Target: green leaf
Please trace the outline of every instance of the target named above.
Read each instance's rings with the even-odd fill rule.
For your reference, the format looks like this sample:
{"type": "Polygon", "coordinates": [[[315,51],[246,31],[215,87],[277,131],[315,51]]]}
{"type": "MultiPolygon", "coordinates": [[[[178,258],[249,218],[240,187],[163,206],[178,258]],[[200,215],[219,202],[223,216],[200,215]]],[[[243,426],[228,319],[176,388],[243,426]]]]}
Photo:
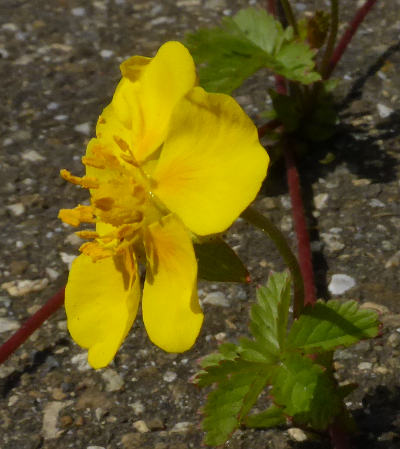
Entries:
{"type": "Polygon", "coordinates": [[[315,53],[306,43],[296,41],[291,27],[283,29],[281,24],[263,9],[248,8],[240,11],[232,18],[224,18],[220,27],[205,29],[186,35],[185,42],[199,67],[200,84],[209,91],[230,93],[242,84],[244,80],[261,68],[266,67],[290,80],[308,84],[321,79],[320,75],[314,71],[314,57],[315,53]]]}
{"type": "Polygon", "coordinates": [[[287,353],[282,359],[281,366],[276,370],[272,381],[273,387],[271,391],[275,404],[281,406],[284,414],[292,416],[295,422],[310,425],[316,429],[325,429],[333,419],[341,411],[341,398],[336,392],[333,380],[329,373],[320,366],[307,357],[294,352],[295,353],[287,353]]]}
{"type": "Polygon", "coordinates": [[[194,245],[195,252],[198,262],[198,276],[202,279],[214,282],[218,281],[225,282],[248,282],[249,274],[245,266],[235,252],[219,237],[216,237],[194,245]]]}
{"type": "Polygon", "coordinates": [[[343,303],[336,300],[331,300],[325,303],[319,300],[313,307],[308,307],[304,309],[303,313],[298,320],[294,322],[287,339],[287,348],[296,348],[300,349],[306,353],[312,353],[324,351],[331,351],[340,346],[349,346],[357,342],[362,339],[375,337],[378,333],[378,319],[375,311],[366,309],[360,309],[356,301],[348,301],[343,303]]]}
{"type": "Polygon", "coordinates": [[[233,364],[231,367],[231,373],[229,376],[224,372],[218,382],[217,388],[209,394],[204,410],[206,416],[203,421],[203,428],[206,432],[205,443],[209,445],[221,445],[228,439],[230,434],[239,426],[241,419],[250,409],[265,386],[268,380],[265,371],[265,366],[238,360],[234,362],[225,362],[233,364]]]}
{"type": "Polygon", "coordinates": [[[282,408],[273,405],[264,411],[259,413],[249,415],[244,418],[243,422],[246,426],[250,427],[259,428],[267,428],[286,424],[286,418],[283,413],[282,408]]]}
{"type": "Polygon", "coordinates": [[[290,275],[286,272],[281,273],[274,273],[269,278],[266,287],[259,288],[257,292],[257,303],[252,307],[250,316],[251,316],[250,330],[256,341],[264,346],[269,353],[278,354],[284,342],[287,329],[287,324],[290,301],[290,275]]]}

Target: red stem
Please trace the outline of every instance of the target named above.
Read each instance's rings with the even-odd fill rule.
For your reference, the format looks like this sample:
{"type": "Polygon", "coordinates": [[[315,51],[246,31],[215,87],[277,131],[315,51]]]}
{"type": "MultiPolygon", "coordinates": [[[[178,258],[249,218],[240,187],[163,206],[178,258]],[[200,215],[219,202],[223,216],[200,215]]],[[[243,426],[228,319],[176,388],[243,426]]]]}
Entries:
{"type": "Polygon", "coordinates": [[[329,426],[329,433],[333,449],[351,449],[350,439],[348,435],[340,424],[337,418],[334,423],[329,426]]]}
{"type": "Polygon", "coordinates": [[[350,42],[351,42],[352,38],[365,17],[374,5],[377,0],[367,0],[363,6],[359,8],[339,42],[334,51],[331,59],[329,65],[325,78],[329,78],[350,42]]]}
{"type": "Polygon", "coordinates": [[[275,129],[281,125],[281,121],[278,119],[274,119],[266,123],[258,128],[258,134],[259,138],[263,137],[268,131],[271,131],[275,129]]]}
{"type": "Polygon", "coordinates": [[[304,301],[304,305],[313,305],[316,301],[316,293],[312,261],[312,256],[310,243],[305,216],[301,192],[300,180],[293,153],[289,142],[285,142],[283,146],[283,151],[285,159],[287,175],[287,179],[292,208],[292,212],[294,223],[294,228],[296,233],[298,245],[298,253],[300,268],[303,277],[305,293],[304,301]]]}
{"type": "Polygon", "coordinates": [[[43,324],[43,322],[59,309],[64,304],[64,287],[51,298],[32,316],[22,325],[18,331],[7,340],[4,344],[0,346],[0,364],[4,362],[18,347],[24,343],[31,334],[43,324]]]}
{"type": "Polygon", "coordinates": [[[267,0],[266,2],[266,6],[268,13],[274,16],[276,15],[276,1],[274,0],[267,0]]]}

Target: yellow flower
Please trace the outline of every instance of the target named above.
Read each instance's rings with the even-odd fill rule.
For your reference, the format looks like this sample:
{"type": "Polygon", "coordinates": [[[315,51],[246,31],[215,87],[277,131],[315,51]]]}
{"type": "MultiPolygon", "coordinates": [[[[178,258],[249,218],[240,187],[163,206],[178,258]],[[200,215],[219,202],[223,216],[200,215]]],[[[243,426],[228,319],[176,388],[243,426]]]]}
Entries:
{"type": "Polygon", "coordinates": [[[135,56],[121,64],[122,77],[110,105],[105,108],[97,123],[96,137],[90,141],[82,161],[86,168],[86,175],[79,178],[62,169],[61,174],[67,180],[90,190],[91,202],[89,206],[80,205],[73,209],[60,211],[59,216],[66,223],[77,227],[81,222],[96,223],[96,231],[79,231],[78,236],[90,240],[79,248],[82,253],[72,264],[65,295],[65,303],[69,331],[77,344],[89,349],[88,361],[95,368],[104,367],[111,361],[132,325],[136,315],[141,294],[138,263],[146,265],[146,276],[142,297],[143,320],[150,340],[165,351],[182,353],[193,345],[202,325],[203,315],[197,297],[197,264],[192,243],[192,236],[219,233],[227,229],[255,197],[266,174],[269,158],[259,142],[255,126],[232,97],[221,94],[210,94],[198,87],[194,63],[187,49],[179,42],[168,42],[161,47],[154,58],[135,56]]]}

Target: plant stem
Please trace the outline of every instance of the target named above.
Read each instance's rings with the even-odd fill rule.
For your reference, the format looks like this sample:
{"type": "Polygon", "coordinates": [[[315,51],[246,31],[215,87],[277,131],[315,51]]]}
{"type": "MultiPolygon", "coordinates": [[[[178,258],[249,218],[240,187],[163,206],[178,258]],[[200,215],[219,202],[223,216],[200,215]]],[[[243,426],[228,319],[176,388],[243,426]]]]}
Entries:
{"type": "Polygon", "coordinates": [[[338,0],[331,0],[331,16],[330,31],[323,59],[321,63],[320,73],[321,73],[323,79],[326,79],[328,77],[330,62],[334,49],[337,37],[339,18],[339,5],[338,0]]]}
{"type": "Polygon", "coordinates": [[[340,424],[338,419],[336,419],[333,424],[329,425],[329,433],[331,440],[332,445],[332,449],[350,449],[351,447],[348,435],[343,429],[343,426],[340,424]]]}
{"type": "Polygon", "coordinates": [[[271,131],[277,128],[278,127],[282,124],[280,120],[276,118],[262,125],[258,128],[258,134],[259,138],[263,137],[268,131],[271,131]]]}
{"type": "Polygon", "coordinates": [[[64,287],[51,298],[32,316],[22,325],[18,331],[7,340],[4,344],[0,346],[0,364],[4,362],[19,346],[23,344],[32,333],[41,326],[43,322],[59,309],[64,304],[64,287]]]}
{"type": "Polygon", "coordinates": [[[299,260],[301,272],[303,277],[305,293],[304,305],[313,305],[316,301],[316,296],[313,270],[311,249],[304,211],[304,209],[301,192],[300,180],[293,153],[290,142],[288,140],[283,143],[283,152],[285,159],[289,192],[291,200],[294,225],[297,238],[299,260]]]}
{"type": "Polygon", "coordinates": [[[280,0],[282,6],[285,13],[285,16],[288,23],[293,29],[296,36],[299,36],[299,32],[297,22],[294,14],[290,4],[288,0],[280,0]]]}
{"type": "Polygon", "coordinates": [[[248,207],[240,216],[248,222],[263,231],[274,243],[280,254],[284,260],[290,271],[292,276],[294,293],[294,309],[293,313],[295,318],[299,318],[304,305],[304,285],[300,267],[296,257],[290,248],[284,236],[281,232],[267,217],[260,213],[252,207],[248,207]]]}
{"type": "Polygon", "coordinates": [[[374,5],[377,0],[367,0],[363,6],[359,8],[339,42],[333,53],[328,65],[326,74],[326,78],[329,78],[350,42],[351,42],[352,38],[365,17],[374,5]]]}
{"type": "Polygon", "coordinates": [[[276,0],[266,0],[266,6],[267,10],[271,15],[275,16],[276,12],[276,0]]]}

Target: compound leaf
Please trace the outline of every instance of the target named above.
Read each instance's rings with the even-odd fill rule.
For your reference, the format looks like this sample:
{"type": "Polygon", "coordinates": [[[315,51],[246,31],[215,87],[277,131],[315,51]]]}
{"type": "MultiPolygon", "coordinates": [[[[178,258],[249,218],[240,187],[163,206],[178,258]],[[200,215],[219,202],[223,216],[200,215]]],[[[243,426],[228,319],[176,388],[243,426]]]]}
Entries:
{"type": "Polygon", "coordinates": [[[356,301],[348,301],[343,303],[337,300],[331,300],[325,303],[319,300],[313,307],[307,307],[303,312],[299,319],[293,323],[287,339],[287,349],[296,348],[300,349],[306,353],[312,353],[333,350],[340,346],[349,346],[363,339],[375,337],[378,333],[379,327],[376,311],[365,309],[360,309],[356,301]]]}
{"type": "Polygon", "coordinates": [[[287,329],[287,324],[290,301],[290,277],[288,273],[284,272],[282,273],[274,273],[269,278],[266,287],[262,287],[257,290],[257,303],[252,307],[250,316],[251,316],[250,330],[256,341],[263,346],[271,353],[278,354],[284,342],[287,329]]]}
{"type": "Polygon", "coordinates": [[[282,407],[283,413],[286,415],[292,416],[295,422],[310,425],[316,429],[325,429],[333,419],[340,412],[341,406],[341,398],[337,393],[331,375],[320,366],[307,357],[295,352],[291,353],[287,353],[282,359],[280,367],[276,369],[272,382],[273,386],[271,393],[274,399],[275,404],[282,407]]]}
{"type": "Polygon", "coordinates": [[[242,84],[244,80],[261,68],[266,67],[290,80],[308,84],[321,79],[320,75],[314,71],[314,57],[315,53],[306,43],[297,41],[291,27],[283,29],[282,25],[263,9],[248,8],[240,11],[232,18],[224,18],[220,27],[199,30],[186,36],[186,43],[199,67],[200,84],[209,91],[230,93],[242,84]]]}
{"type": "Polygon", "coordinates": [[[217,387],[209,395],[204,409],[205,417],[203,421],[203,428],[206,432],[205,443],[212,446],[223,444],[228,438],[231,433],[238,427],[243,416],[246,415],[255,402],[268,381],[268,376],[266,376],[266,367],[261,364],[256,364],[239,360],[232,362],[223,362],[222,365],[226,363],[233,364],[230,368],[231,374],[220,372],[221,376],[217,381],[217,387]]]}
{"type": "Polygon", "coordinates": [[[249,415],[244,418],[243,422],[246,426],[250,427],[259,428],[265,428],[277,426],[282,425],[286,423],[286,418],[283,412],[282,408],[272,405],[266,410],[262,412],[249,415]]]}

